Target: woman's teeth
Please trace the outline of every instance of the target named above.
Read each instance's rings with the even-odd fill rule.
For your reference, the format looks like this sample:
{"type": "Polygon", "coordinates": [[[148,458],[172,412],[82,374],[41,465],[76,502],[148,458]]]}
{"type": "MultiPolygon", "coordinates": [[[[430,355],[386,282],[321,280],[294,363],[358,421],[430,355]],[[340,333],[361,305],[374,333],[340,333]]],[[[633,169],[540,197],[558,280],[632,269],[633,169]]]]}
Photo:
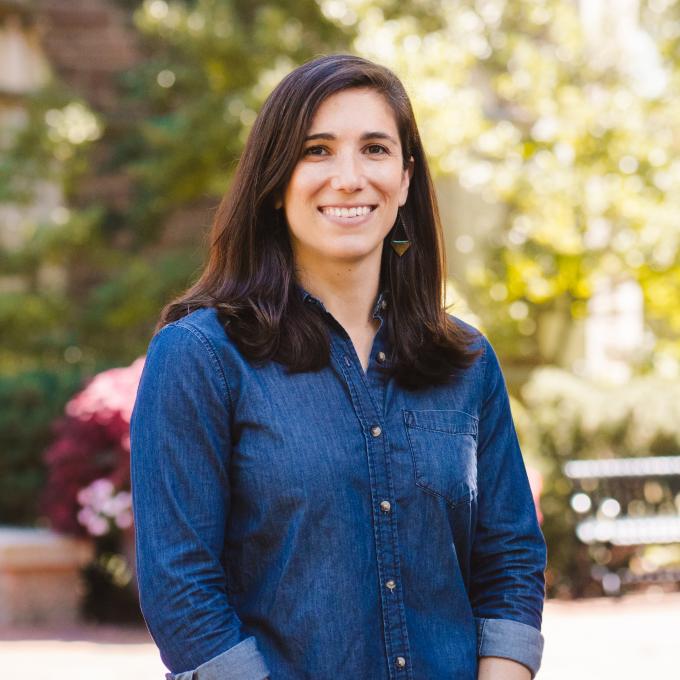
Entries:
{"type": "Polygon", "coordinates": [[[359,207],[344,208],[334,207],[324,207],[322,210],[323,214],[338,217],[353,217],[366,215],[372,211],[371,206],[361,206],[359,207]]]}

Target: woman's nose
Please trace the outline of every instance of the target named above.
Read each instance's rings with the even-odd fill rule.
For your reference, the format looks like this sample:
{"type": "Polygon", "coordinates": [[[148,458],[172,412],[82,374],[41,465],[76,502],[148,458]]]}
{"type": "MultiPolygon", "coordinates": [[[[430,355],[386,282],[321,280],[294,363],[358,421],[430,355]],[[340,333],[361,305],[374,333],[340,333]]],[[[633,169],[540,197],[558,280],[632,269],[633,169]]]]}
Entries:
{"type": "Polygon", "coordinates": [[[332,189],[338,191],[352,192],[363,189],[366,184],[366,178],[364,174],[361,162],[354,154],[344,154],[337,157],[334,164],[333,173],[330,183],[332,189]]]}

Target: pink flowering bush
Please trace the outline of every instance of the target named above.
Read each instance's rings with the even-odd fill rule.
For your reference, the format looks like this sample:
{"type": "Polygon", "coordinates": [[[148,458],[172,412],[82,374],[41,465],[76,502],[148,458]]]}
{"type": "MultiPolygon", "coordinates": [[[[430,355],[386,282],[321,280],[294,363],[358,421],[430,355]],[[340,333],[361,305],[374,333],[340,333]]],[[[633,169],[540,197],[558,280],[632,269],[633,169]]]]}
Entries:
{"type": "Polygon", "coordinates": [[[130,486],[130,455],[129,424],[138,385],[145,359],[140,357],[128,367],[111,369],[97,375],[66,404],[65,415],[56,425],[56,439],[43,455],[49,474],[42,498],[43,510],[55,530],[79,535],[104,536],[116,530],[124,530],[132,525],[130,486]]]}

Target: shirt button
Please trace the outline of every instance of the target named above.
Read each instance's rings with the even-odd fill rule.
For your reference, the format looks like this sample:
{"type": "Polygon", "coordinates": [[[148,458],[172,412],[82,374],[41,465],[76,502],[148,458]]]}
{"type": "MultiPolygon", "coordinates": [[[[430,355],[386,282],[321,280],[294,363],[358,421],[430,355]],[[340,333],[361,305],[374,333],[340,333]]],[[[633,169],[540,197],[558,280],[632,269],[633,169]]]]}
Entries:
{"type": "Polygon", "coordinates": [[[395,663],[398,668],[404,668],[406,665],[406,660],[403,656],[399,656],[395,658],[395,663]]]}
{"type": "Polygon", "coordinates": [[[375,425],[371,427],[371,433],[373,437],[378,437],[381,435],[382,431],[380,427],[381,426],[375,425]]]}
{"type": "Polygon", "coordinates": [[[343,358],[346,366],[349,367],[351,366],[351,362],[348,356],[346,355],[345,354],[343,358]]]}
{"type": "Polygon", "coordinates": [[[381,351],[377,353],[376,358],[376,359],[379,364],[383,364],[386,360],[386,356],[384,352],[381,351]]]}
{"type": "Polygon", "coordinates": [[[380,508],[383,512],[388,513],[391,511],[391,505],[389,501],[385,500],[383,500],[380,504],[380,508]]]}
{"type": "Polygon", "coordinates": [[[391,591],[393,591],[396,587],[396,583],[393,579],[389,579],[385,584],[387,588],[391,591]]]}

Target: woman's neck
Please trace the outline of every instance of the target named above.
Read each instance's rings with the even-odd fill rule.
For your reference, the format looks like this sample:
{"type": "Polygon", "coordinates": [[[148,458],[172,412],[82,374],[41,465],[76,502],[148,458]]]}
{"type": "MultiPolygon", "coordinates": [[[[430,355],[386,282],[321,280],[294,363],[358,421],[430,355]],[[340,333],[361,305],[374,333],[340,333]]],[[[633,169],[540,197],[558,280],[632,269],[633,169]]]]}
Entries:
{"type": "Polygon", "coordinates": [[[331,266],[325,261],[321,267],[310,264],[297,264],[297,273],[298,279],[303,288],[323,302],[326,309],[347,331],[350,335],[373,329],[374,325],[372,313],[379,291],[379,259],[376,267],[375,263],[340,263],[331,266]]]}

